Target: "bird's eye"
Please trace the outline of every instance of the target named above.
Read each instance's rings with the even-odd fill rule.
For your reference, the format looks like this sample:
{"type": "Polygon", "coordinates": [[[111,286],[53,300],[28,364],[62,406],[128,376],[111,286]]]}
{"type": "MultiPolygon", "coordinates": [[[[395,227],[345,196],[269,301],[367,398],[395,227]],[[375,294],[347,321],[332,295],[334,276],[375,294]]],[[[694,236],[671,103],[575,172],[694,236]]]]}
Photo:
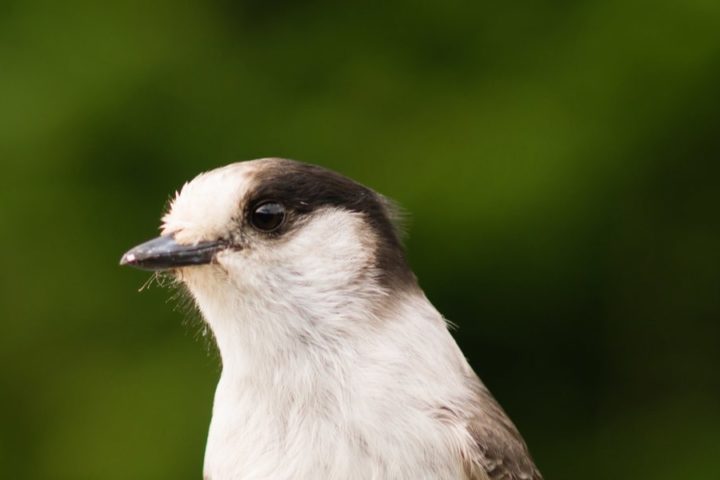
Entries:
{"type": "Polygon", "coordinates": [[[255,207],[251,214],[250,219],[252,226],[261,231],[270,232],[276,230],[284,221],[286,214],[286,208],[280,203],[271,201],[263,203],[255,207]]]}

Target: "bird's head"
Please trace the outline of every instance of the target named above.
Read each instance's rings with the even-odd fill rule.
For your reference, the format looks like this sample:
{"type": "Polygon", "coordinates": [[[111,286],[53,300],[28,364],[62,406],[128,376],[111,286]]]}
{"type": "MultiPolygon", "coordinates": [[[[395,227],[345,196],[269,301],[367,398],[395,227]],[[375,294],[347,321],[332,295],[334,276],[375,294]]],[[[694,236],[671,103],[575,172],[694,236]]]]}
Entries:
{"type": "Polygon", "coordinates": [[[368,311],[397,289],[415,288],[415,279],[405,260],[403,249],[394,223],[392,206],[383,196],[345,177],[320,167],[282,159],[263,159],[233,164],[200,175],[185,185],[175,197],[163,219],[162,236],[131,249],[122,257],[121,264],[149,270],[170,272],[186,285],[211,325],[213,318],[229,316],[220,309],[231,308],[251,314],[287,310],[286,315],[329,318],[350,311],[368,311]]]}

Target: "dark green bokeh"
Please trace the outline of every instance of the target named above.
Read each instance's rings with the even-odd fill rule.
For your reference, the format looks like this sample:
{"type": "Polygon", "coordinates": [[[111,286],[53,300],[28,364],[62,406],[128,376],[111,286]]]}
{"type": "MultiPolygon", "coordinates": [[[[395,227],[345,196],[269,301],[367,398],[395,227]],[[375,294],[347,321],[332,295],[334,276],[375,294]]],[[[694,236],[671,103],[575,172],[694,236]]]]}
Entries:
{"type": "Polygon", "coordinates": [[[0,4],[0,244],[4,272],[0,278],[0,421],[0,463],[5,479],[199,479],[218,362],[196,316],[177,309],[169,291],[156,288],[136,293],[148,275],[116,266],[123,250],[154,235],[165,201],[174,190],[197,173],[235,160],[283,155],[332,167],[398,200],[410,214],[409,257],[430,299],[460,328],[454,333],[473,365],[519,425],[547,479],[720,479],[720,71],[720,3],[715,1],[445,2],[402,2],[371,6],[364,2],[214,1],[88,1],[6,0],[0,4]]]}

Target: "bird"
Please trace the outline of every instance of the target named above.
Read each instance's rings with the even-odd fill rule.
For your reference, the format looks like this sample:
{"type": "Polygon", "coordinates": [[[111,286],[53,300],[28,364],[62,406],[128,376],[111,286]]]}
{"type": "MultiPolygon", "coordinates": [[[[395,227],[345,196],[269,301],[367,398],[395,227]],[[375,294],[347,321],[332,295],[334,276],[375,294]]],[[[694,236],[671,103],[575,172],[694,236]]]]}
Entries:
{"type": "Polygon", "coordinates": [[[198,175],[176,193],[162,219],[161,236],[136,246],[123,255],[120,264],[166,274],[186,290],[209,327],[220,355],[221,370],[214,398],[203,466],[204,480],[316,479],[371,480],[449,479],[474,480],[543,480],[519,431],[470,366],[450,332],[449,323],[428,300],[406,258],[399,210],[391,200],[358,182],[324,167],[280,158],[265,158],[230,164],[198,175]]]}

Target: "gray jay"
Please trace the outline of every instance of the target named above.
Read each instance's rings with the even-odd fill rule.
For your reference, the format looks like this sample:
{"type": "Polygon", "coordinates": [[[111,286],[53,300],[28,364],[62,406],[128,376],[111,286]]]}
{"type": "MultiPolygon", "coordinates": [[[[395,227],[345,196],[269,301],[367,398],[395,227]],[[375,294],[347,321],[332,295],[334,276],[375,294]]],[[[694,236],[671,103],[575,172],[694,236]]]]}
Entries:
{"type": "Polygon", "coordinates": [[[169,273],[188,291],[211,330],[222,359],[222,372],[217,386],[204,461],[205,480],[323,480],[399,480],[436,479],[493,480],[542,480],[516,427],[472,370],[447,328],[445,319],[426,298],[407,262],[397,229],[393,205],[380,194],[339,174],[317,166],[276,158],[269,158],[232,164],[197,176],[177,193],[162,221],[161,236],[132,249],[123,256],[120,264],[169,273]]]}

